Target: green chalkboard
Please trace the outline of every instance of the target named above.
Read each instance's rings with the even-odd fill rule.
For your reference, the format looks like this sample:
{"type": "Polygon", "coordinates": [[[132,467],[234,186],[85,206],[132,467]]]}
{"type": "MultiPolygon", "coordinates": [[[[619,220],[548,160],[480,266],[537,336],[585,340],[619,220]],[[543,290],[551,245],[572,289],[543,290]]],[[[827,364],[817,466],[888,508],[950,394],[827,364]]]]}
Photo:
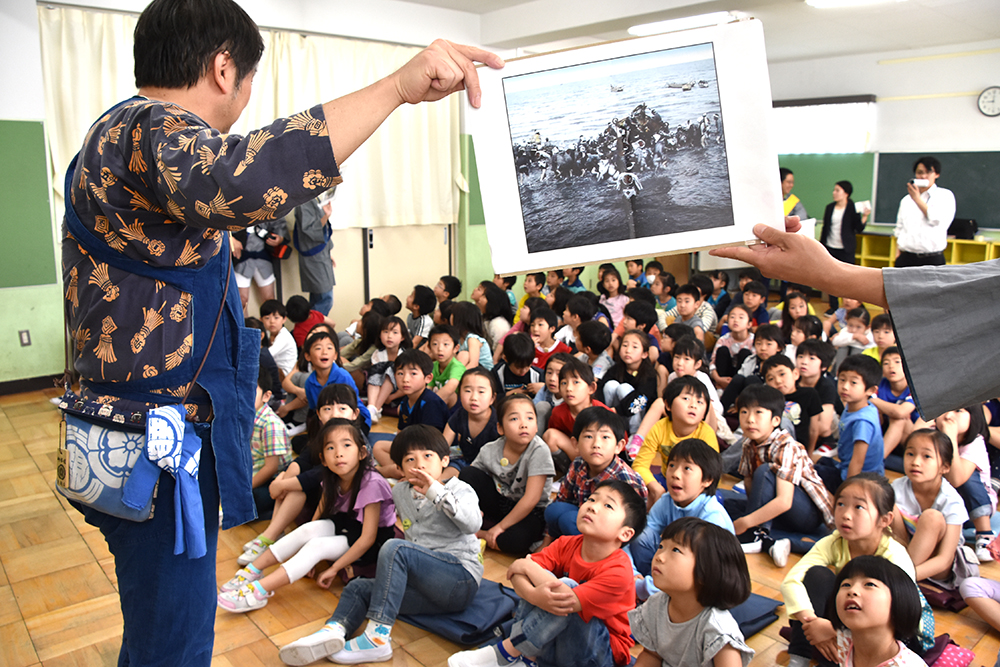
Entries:
{"type": "MultiPolygon", "coordinates": [[[[952,153],[932,153],[941,163],[941,174],[936,184],[952,191],[955,195],[957,207],[956,218],[976,219],[980,228],[1000,228],[1000,152],[956,152],[952,153]]],[[[895,223],[899,202],[907,194],[906,182],[913,177],[913,163],[925,153],[879,153],[877,201],[875,213],[877,221],[895,223]]]]}
{"type": "Polygon", "coordinates": [[[56,280],[48,182],[46,170],[46,152],[42,122],[0,120],[0,203],[0,238],[4,239],[0,247],[0,288],[53,284],[56,280]]]}
{"type": "MultiPolygon", "coordinates": [[[[857,201],[871,200],[872,194],[872,187],[874,180],[874,154],[870,153],[860,154],[800,154],[779,156],[779,165],[793,170],[795,178],[795,187],[793,192],[802,202],[810,217],[814,217],[821,223],[826,205],[833,201],[832,193],[835,183],[842,180],[850,181],[853,186],[852,200],[857,201]]],[[[775,174],[776,182],[779,175],[775,174]]]]}

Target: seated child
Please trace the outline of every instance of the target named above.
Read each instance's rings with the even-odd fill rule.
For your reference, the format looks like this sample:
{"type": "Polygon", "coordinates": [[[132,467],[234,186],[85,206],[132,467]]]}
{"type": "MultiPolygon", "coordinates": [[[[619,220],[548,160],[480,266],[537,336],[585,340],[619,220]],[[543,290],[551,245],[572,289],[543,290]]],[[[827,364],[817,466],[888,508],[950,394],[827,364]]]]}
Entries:
{"type": "Polygon", "coordinates": [[[255,402],[255,414],[251,442],[253,472],[252,483],[254,503],[257,509],[258,518],[266,519],[270,518],[274,507],[274,502],[267,488],[273,479],[287,467],[291,460],[291,451],[284,422],[280,419],[268,405],[271,395],[271,377],[265,369],[260,369],[258,375],[255,402]]]}
{"type": "MultiPolygon", "coordinates": [[[[554,337],[568,346],[575,345],[577,328],[583,323],[592,320],[597,312],[597,305],[583,294],[573,294],[566,302],[561,312],[563,325],[556,333],[554,337]]],[[[554,303],[551,309],[559,315],[560,311],[554,303]]]]}
{"type": "Polygon", "coordinates": [[[672,274],[664,272],[657,275],[651,284],[649,288],[656,300],[654,305],[657,310],[666,312],[672,309],[676,306],[676,301],[673,295],[673,291],[677,288],[676,280],[672,274]]]}
{"type": "Polygon", "coordinates": [[[371,359],[379,348],[381,329],[384,319],[378,312],[371,310],[361,318],[357,328],[359,336],[341,348],[342,367],[350,374],[358,387],[366,386],[366,372],[371,366],[371,359]]]}
{"type": "Polygon", "coordinates": [[[513,394],[504,398],[499,406],[497,422],[500,438],[484,446],[471,464],[460,471],[459,477],[476,491],[484,519],[494,525],[476,534],[491,548],[507,553],[523,554],[528,552],[533,544],[541,540],[544,527],[544,511],[549,502],[554,468],[548,448],[538,435],[534,407],[529,396],[522,394],[513,394]]]}
{"type": "Polygon", "coordinates": [[[488,371],[493,369],[494,363],[491,347],[486,338],[481,313],[476,305],[469,302],[458,302],[453,304],[446,322],[455,328],[460,342],[455,355],[464,367],[469,368],[481,365],[488,371]]]}
{"type": "Polygon", "coordinates": [[[876,347],[870,328],[870,315],[864,306],[850,310],[847,314],[845,327],[829,340],[839,350],[838,359],[854,354],[860,353],[867,349],[876,347]]]}
{"type": "Polygon", "coordinates": [[[885,427],[883,435],[884,451],[887,467],[897,471],[902,471],[902,460],[901,453],[892,458],[893,466],[889,465],[889,460],[898,446],[907,438],[914,428],[914,423],[919,415],[915,409],[915,404],[911,395],[903,368],[901,355],[897,347],[892,346],[885,349],[881,355],[881,365],[883,377],[879,383],[876,393],[870,399],[870,403],[878,410],[881,421],[885,427]]]}
{"type": "Polygon", "coordinates": [[[825,332],[828,338],[846,327],[846,323],[847,313],[852,310],[863,307],[861,301],[848,297],[841,298],[841,307],[832,312],[828,310],[823,323],[825,332]]]}
{"type": "Polygon", "coordinates": [[[710,408],[710,400],[704,384],[694,376],[681,376],[669,383],[663,395],[665,417],[656,422],[645,434],[642,428],[629,441],[630,454],[634,459],[633,468],[642,478],[648,489],[650,502],[655,503],[667,491],[650,470],[658,453],[662,471],[666,469],[670,451],[680,441],[689,438],[695,438],[704,441],[715,451],[719,450],[716,434],[705,421],[710,408]]]}
{"type": "Polygon", "coordinates": [[[608,270],[604,272],[598,287],[600,294],[599,304],[607,308],[612,320],[612,326],[616,326],[620,321],[623,314],[624,306],[629,302],[629,298],[625,295],[625,288],[621,281],[621,277],[616,268],[612,265],[608,270]]]}
{"type": "Polygon", "coordinates": [[[878,411],[868,400],[875,393],[882,374],[878,364],[870,357],[863,355],[855,355],[845,359],[838,371],[838,394],[844,405],[844,412],[840,417],[837,451],[838,463],[824,457],[817,462],[816,468],[830,492],[835,491],[844,480],[861,472],[873,472],[884,475],[884,447],[878,411]]]}
{"type": "Polygon", "coordinates": [[[811,456],[817,443],[821,427],[819,418],[823,411],[818,392],[810,387],[799,387],[797,383],[799,375],[797,367],[789,358],[781,353],[766,360],[761,367],[767,385],[776,389],[783,394],[785,402],[784,412],[793,426],[795,440],[802,444],[811,456]]]}
{"type": "MultiPolygon", "coordinates": [[[[447,405],[429,387],[433,377],[433,363],[427,354],[419,350],[408,350],[399,354],[394,364],[396,383],[404,397],[399,406],[398,428],[400,433],[411,425],[423,424],[442,432],[447,424],[449,413],[447,405]]],[[[378,471],[385,476],[398,479],[404,474],[393,462],[390,441],[381,440],[374,443],[373,451],[378,471]]]]}
{"type": "Polygon", "coordinates": [[[457,391],[459,382],[466,369],[464,365],[454,356],[459,339],[457,331],[451,325],[439,325],[432,328],[428,335],[429,344],[428,349],[433,360],[431,389],[451,409],[457,402],[457,391]]]}
{"type": "Polygon", "coordinates": [[[436,299],[439,304],[447,300],[456,300],[460,294],[462,289],[462,283],[460,279],[455,276],[450,275],[446,275],[440,277],[433,290],[436,299]]]}
{"type": "Polygon", "coordinates": [[[677,302],[676,309],[676,321],[691,327],[699,341],[704,342],[704,336],[707,326],[696,312],[701,304],[701,292],[695,285],[685,284],[677,289],[675,297],[677,302]]]}
{"type": "MultiPolygon", "coordinates": [[[[748,308],[751,315],[751,322],[750,327],[752,331],[756,332],[759,327],[764,325],[769,324],[769,314],[766,307],[767,293],[767,288],[760,282],[756,280],[747,282],[741,293],[741,303],[748,308]]],[[[728,332],[728,328],[724,324],[720,331],[723,335],[728,332]]],[[[731,303],[730,309],[738,303],[735,298],[732,305],[731,303]]]]}
{"type": "Polygon", "coordinates": [[[390,312],[388,304],[381,298],[376,298],[364,304],[359,311],[359,318],[351,321],[344,331],[338,332],[338,343],[341,348],[345,347],[358,337],[357,328],[360,322],[360,318],[369,312],[373,310],[384,318],[388,318],[392,316],[390,312]]]}
{"type": "Polygon", "coordinates": [[[627,614],[635,606],[630,563],[621,548],[643,529],[645,521],[643,501],[628,484],[619,480],[606,480],[596,487],[579,512],[577,526],[582,535],[561,537],[538,553],[515,561],[506,573],[521,599],[510,636],[498,644],[455,654],[448,661],[449,667],[507,666],[523,656],[543,666],[570,665],[585,667],[609,667],[629,664],[631,659],[629,651],[633,644],[627,614]]]}
{"type": "Polygon", "coordinates": [[[779,311],[777,319],[770,322],[781,327],[782,333],[786,340],[790,340],[794,322],[799,318],[810,314],[810,307],[808,302],[808,298],[803,292],[797,291],[789,291],[776,310],[779,311]]]}
{"type": "Polygon", "coordinates": [[[798,345],[809,339],[822,339],[823,335],[822,323],[816,315],[805,315],[796,319],[792,324],[789,342],[785,348],[785,356],[791,359],[795,359],[798,345]]]}
{"type": "MultiPolygon", "coordinates": [[[[314,369],[307,377],[303,388],[294,385],[292,376],[287,376],[282,384],[285,390],[295,398],[285,403],[277,412],[278,416],[283,417],[289,413],[307,405],[311,413],[317,409],[317,402],[320,391],[329,384],[345,384],[357,393],[357,388],[351,375],[338,364],[339,352],[337,339],[332,331],[319,328],[307,337],[303,350],[303,362],[314,369]]],[[[371,425],[371,415],[358,397],[358,408],[368,429],[371,425]]]]}
{"type": "Polygon", "coordinates": [[[500,437],[498,429],[495,402],[502,396],[495,377],[480,366],[467,370],[463,376],[459,386],[460,403],[455,411],[450,417],[443,433],[450,447],[450,458],[449,465],[442,475],[443,480],[456,476],[464,468],[474,461],[484,446],[500,437]]]}
{"type": "Polygon", "coordinates": [[[425,343],[433,324],[432,315],[437,305],[437,301],[431,288],[424,285],[416,285],[406,300],[406,308],[411,312],[407,317],[407,326],[413,345],[413,349],[420,349],[425,343]]]}
{"type": "Polygon", "coordinates": [[[612,336],[611,330],[601,322],[596,320],[591,320],[580,325],[577,330],[576,348],[587,358],[583,360],[591,366],[595,379],[600,380],[614,362],[607,351],[611,344],[612,336]]]}
{"type": "MultiPolygon", "coordinates": [[[[529,297],[519,311],[519,320],[501,337],[499,341],[494,341],[492,346],[493,360],[494,365],[500,362],[502,355],[503,345],[505,341],[510,335],[520,332],[528,332],[532,312],[536,309],[542,307],[549,307],[545,298],[535,297],[529,297]]],[[[556,334],[556,339],[560,340],[559,335],[562,330],[556,334]]]]}
{"type": "Polygon", "coordinates": [[[515,294],[511,288],[515,285],[517,280],[516,276],[501,276],[498,274],[494,274],[493,283],[502,290],[503,290],[507,297],[509,302],[512,318],[517,310],[517,300],[515,294]]]}
{"type": "MultiPolygon", "coordinates": [[[[658,318],[655,308],[649,303],[639,300],[634,300],[625,306],[623,320],[613,334],[613,346],[617,349],[624,332],[635,329],[639,329],[646,333],[649,339],[650,359],[655,363],[659,357],[660,341],[659,331],[656,326],[658,318]]],[[[693,329],[688,328],[693,334],[693,329]]]]}
{"type": "Polygon", "coordinates": [[[751,266],[747,266],[738,273],[738,291],[731,291],[731,300],[729,305],[723,313],[723,315],[727,314],[735,304],[743,304],[743,292],[747,284],[753,281],[761,282],[763,279],[757,269],[751,266]]]}
{"type": "Polygon", "coordinates": [[[622,419],[627,420],[625,425],[628,432],[636,432],[650,405],[658,398],[659,369],[664,367],[654,365],[649,358],[649,340],[646,333],[638,329],[630,329],[625,332],[616,354],[616,362],[598,384],[598,396],[603,398],[606,405],[615,409],[622,419]]]}
{"type": "Polygon", "coordinates": [[[688,326],[675,322],[664,327],[661,334],[660,340],[661,350],[654,361],[652,353],[655,351],[653,339],[650,342],[650,350],[651,354],[650,359],[667,370],[667,375],[673,371],[672,356],[673,350],[677,340],[686,336],[694,337],[694,331],[688,326]]]}
{"type": "Polygon", "coordinates": [[[260,307],[260,318],[269,336],[269,343],[268,348],[281,374],[281,380],[293,371],[298,355],[295,339],[284,325],[286,318],[286,310],[284,305],[279,301],[272,299],[263,302],[260,307]]]}
{"type": "Polygon", "coordinates": [[[738,624],[728,610],[746,601],[750,596],[751,584],[746,561],[735,538],[722,528],[694,517],[685,517],[667,526],[662,532],[659,547],[653,559],[652,579],[662,591],[629,614],[632,633],[644,649],[635,664],[639,666],[677,665],[722,666],[748,665],[755,652],[746,645],[738,624]]]}
{"type": "Polygon", "coordinates": [[[252,562],[281,536],[285,530],[304,510],[309,516],[314,513],[322,493],[322,479],[323,471],[320,442],[316,438],[318,428],[334,417],[350,420],[360,425],[364,423],[359,417],[356,393],[344,384],[333,384],[325,387],[319,394],[315,420],[311,420],[312,431],[307,438],[309,443],[305,450],[271,481],[268,489],[274,504],[272,518],[263,532],[243,546],[243,553],[236,559],[239,565],[244,566],[252,562]]]}
{"type": "Polygon", "coordinates": [[[524,294],[517,304],[517,311],[514,317],[514,325],[518,324],[522,318],[521,311],[529,298],[544,298],[543,290],[546,283],[545,274],[538,272],[533,272],[525,275],[523,283],[524,294]]]}
{"type": "Polygon", "coordinates": [[[723,390],[727,387],[736,373],[743,363],[753,352],[754,334],[750,332],[750,310],[742,304],[738,304],[729,311],[726,321],[729,331],[718,339],[713,349],[709,369],[709,375],[716,386],[723,390]]]}
{"type": "Polygon", "coordinates": [[[244,321],[244,327],[258,329],[261,333],[261,347],[259,355],[259,367],[267,371],[271,378],[272,396],[268,404],[275,410],[279,408],[284,399],[285,394],[281,386],[281,375],[268,348],[270,344],[270,338],[263,324],[258,318],[246,317],[244,321]]]}
{"type": "Polygon", "coordinates": [[[580,534],[576,527],[579,508],[592,493],[597,485],[607,479],[619,479],[631,485],[645,502],[647,494],[642,478],[617,456],[626,444],[626,432],[622,420],[614,413],[604,408],[592,407],[584,410],[579,414],[574,424],[574,440],[581,455],[572,463],[559,489],[556,499],[545,509],[545,519],[550,537],[580,534]]]}
{"type": "Polygon", "coordinates": [[[562,285],[574,293],[584,292],[586,289],[579,277],[585,267],[579,266],[581,267],[570,267],[563,269],[563,274],[564,280],[562,285]]]}
{"type": "Polygon", "coordinates": [[[754,335],[754,353],[748,356],[721,396],[722,405],[727,411],[733,405],[737,397],[746,386],[765,383],[761,368],[762,363],[783,350],[785,342],[779,327],[765,323],[758,327],[754,335]]]}
{"type": "Polygon", "coordinates": [[[649,279],[645,274],[643,267],[643,259],[626,260],[626,271],[628,275],[627,289],[632,289],[636,287],[649,287],[649,279]]]}
{"type": "Polygon", "coordinates": [[[718,326],[718,318],[714,306],[707,301],[714,291],[714,284],[711,278],[706,274],[695,274],[690,277],[690,282],[696,286],[700,292],[700,304],[697,311],[697,315],[703,322],[706,326],[706,331],[715,332],[718,326]]]}
{"type": "Polygon", "coordinates": [[[352,420],[330,418],[316,437],[322,448],[323,474],[323,495],[311,521],[301,526],[272,544],[257,558],[222,586],[217,605],[226,611],[241,613],[264,607],[276,590],[304,577],[323,560],[333,564],[317,575],[316,583],[326,589],[342,571],[351,578],[353,565],[374,565],[383,544],[394,536],[396,516],[389,484],[373,468],[364,435],[352,420]],[[278,569],[266,575],[261,571],[280,563],[278,569]]]}
{"type": "MultiPolygon", "coordinates": [[[[844,408],[838,396],[837,384],[826,372],[833,360],[836,352],[829,342],[809,338],[796,347],[796,363],[799,374],[798,386],[814,388],[818,392],[823,412],[819,415],[820,429],[820,442],[827,443],[834,439],[839,414],[844,408]]],[[[825,444],[820,447],[821,454],[830,445],[825,444]]]]}
{"type": "Polygon", "coordinates": [[[502,353],[503,361],[492,369],[505,394],[516,393],[522,393],[535,394],[542,379],[542,373],[532,365],[536,352],[534,344],[530,337],[523,333],[517,333],[506,337],[502,353]]]}
{"type": "Polygon", "coordinates": [[[731,516],[739,517],[733,522],[736,535],[745,535],[742,541],[745,553],[755,553],[766,549],[777,567],[785,567],[792,545],[789,539],[774,540],[770,536],[771,529],[800,534],[817,534],[834,525],[833,498],[824,485],[804,447],[785,431],[779,428],[785,401],[779,391],[772,387],[757,385],[746,388],[736,401],[743,435],[739,472],[744,478],[747,495],[731,494],[724,503],[731,516]]]}
{"type": "Polygon", "coordinates": [[[543,382],[534,396],[533,401],[535,405],[539,432],[544,434],[553,408],[563,402],[559,389],[559,373],[561,369],[569,359],[573,358],[573,355],[565,353],[557,353],[550,356],[544,370],[543,382]]]}
{"type": "Polygon", "coordinates": [[[308,333],[318,324],[325,323],[335,331],[335,322],[319,311],[313,309],[308,299],[300,295],[294,295],[287,300],[285,307],[288,319],[295,323],[292,331],[292,335],[297,347],[301,348],[304,344],[308,333]]]}
{"type": "Polygon", "coordinates": [[[647,284],[646,287],[651,287],[655,277],[663,273],[663,267],[662,263],[656,260],[651,260],[650,262],[646,263],[645,274],[647,284]]]}
{"type": "Polygon", "coordinates": [[[549,356],[561,352],[571,352],[571,348],[566,344],[556,340],[553,336],[558,327],[558,320],[555,312],[549,308],[539,308],[531,313],[530,329],[530,335],[535,347],[535,354],[531,364],[537,368],[544,368],[549,356]]]}
{"type": "Polygon", "coordinates": [[[695,337],[684,337],[675,342],[672,358],[673,362],[673,371],[668,377],[668,383],[677,377],[686,376],[696,377],[705,386],[711,405],[711,410],[706,420],[720,438],[728,443],[736,441],[724,418],[724,411],[717,392],[708,375],[702,370],[706,356],[704,344],[695,337]]]}
{"type": "Polygon", "coordinates": [[[567,471],[571,463],[579,454],[576,445],[571,440],[576,416],[583,410],[592,406],[608,407],[599,401],[592,399],[592,395],[596,390],[596,385],[591,368],[586,363],[574,358],[565,363],[559,374],[559,388],[563,402],[552,410],[547,429],[542,437],[550,450],[555,465],[560,478],[567,471]]]}
{"type": "Polygon", "coordinates": [[[441,483],[440,475],[448,463],[448,446],[439,430],[419,423],[402,431],[393,442],[391,452],[393,463],[403,471],[403,479],[393,487],[392,497],[406,539],[390,539],[379,552],[376,577],[372,579],[355,578],[344,587],[333,615],[321,629],[281,648],[279,656],[286,665],[305,665],[327,657],[333,662],[344,664],[387,661],[392,658],[391,629],[399,613],[452,613],[465,609],[477,593],[483,573],[479,542],[475,535],[482,524],[474,491],[456,477],[441,483]],[[368,622],[362,635],[348,641],[348,637],[358,629],[367,616],[368,622]]]}
{"type": "Polygon", "coordinates": [[[709,293],[711,289],[711,280],[704,276],[694,276],[688,284],[674,290],[674,296],[677,302],[674,308],[664,312],[664,317],[668,320],[673,317],[678,323],[687,323],[693,327],[688,321],[695,317],[701,321],[704,331],[715,331],[718,320],[713,307],[704,301],[705,292],[701,291],[703,287],[709,293]],[[680,304],[682,291],[686,287],[686,292],[691,298],[688,308],[682,308],[680,304]],[[697,292],[693,291],[689,288],[694,288],[697,292]]]}
{"type": "Polygon", "coordinates": [[[887,311],[875,316],[871,321],[871,329],[872,339],[875,344],[873,347],[867,347],[862,353],[873,357],[877,362],[881,363],[882,357],[888,347],[896,346],[895,332],[893,328],[892,319],[887,311]]]}
{"type": "Polygon", "coordinates": [[[372,355],[370,368],[367,377],[367,388],[368,406],[373,422],[378,422],[381,418],[384,405],[401,397],[402,393],[396,388],[393,365],[400,351],[412,348],[412,342],[405,324],[399,317],[391,316],[383,320],[379,336],[378,348],[372,355]]]}
{"type": "Polygon", "coordinates": [[[653,557],[658,548],[662,530],[675,521],[685,517],[695,517],[712,523],[732,533],[734,529],[732,520],[716,497],[718,482],[722,474],[722,459],[718,453],[701,440],[690,438],[680,442],[671,450],[664,476],[668,491],[649,510],[646,528],[626,549],[632,560],[635,571],[643,576],[636,579],[637,598],[644,600],[658,591],[650,574],[653,557]]]}

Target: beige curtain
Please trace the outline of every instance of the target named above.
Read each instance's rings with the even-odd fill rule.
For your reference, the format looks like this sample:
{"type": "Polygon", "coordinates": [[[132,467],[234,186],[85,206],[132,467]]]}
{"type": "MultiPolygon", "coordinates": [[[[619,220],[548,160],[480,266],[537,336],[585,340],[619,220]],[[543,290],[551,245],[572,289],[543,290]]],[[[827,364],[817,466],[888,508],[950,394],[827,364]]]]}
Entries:
{"type": "MultiPolygon", "coordinates": [[[[345,183],[337,190],[335,219],[339,228],[454,224],[457,220],[460,171],[458,96],[453,96],[446,101],[399,108],[366,143],[342,165],[345,183]]],[[[39,5],[39,13],[48,140],[53,172],[54,201],[61,217],[63,176],[92,122],[106,109],[134,94],[132,37],[137,17],[118,13],[39,5]]],[[[233,132],[245,133],[275,119],[354,91],[392,72],[418,52],[417,48],[341,38],[264,30],[265,51],[254,80],[251,101],[233,132]]]]}

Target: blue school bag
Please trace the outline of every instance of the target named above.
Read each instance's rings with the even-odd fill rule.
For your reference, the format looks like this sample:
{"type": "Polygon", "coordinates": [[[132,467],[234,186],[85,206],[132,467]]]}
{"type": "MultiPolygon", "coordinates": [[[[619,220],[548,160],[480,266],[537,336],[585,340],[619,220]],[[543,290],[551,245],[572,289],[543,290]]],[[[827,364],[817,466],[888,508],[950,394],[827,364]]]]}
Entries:
{"type": "Polygon", "coordinates": [[[475,596],[463,611],[443,614],[401,614],[398,618],[410,624],[438,635],[463,646],[476,646],[507,637],[513,624],[513,616],[520,598],[513,590],[499,583],[483,579],[475,596]]]}

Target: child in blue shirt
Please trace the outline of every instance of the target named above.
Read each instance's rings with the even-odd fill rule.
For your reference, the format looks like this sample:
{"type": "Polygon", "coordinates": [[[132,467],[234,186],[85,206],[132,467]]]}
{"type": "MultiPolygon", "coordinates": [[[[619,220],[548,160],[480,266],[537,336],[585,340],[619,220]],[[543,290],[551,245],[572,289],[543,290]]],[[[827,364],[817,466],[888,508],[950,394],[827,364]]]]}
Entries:
{"type": "MultiPolygon", "coordinates": [[[[339,356],[339,344],[336,336],[325,330],[318,330],[307,338],[303,351],[303,361],[312,366],[313,371],[307,378],[304,390],[291,383],[290,376],[286,376],[283,386],[288,393],[295,395],[294,399],[285,403],[277,412],[278,416],[283,417],[293,411],[308,405],[310,412],[315,412],[320,391],[329,384],[346,384],[357,394],[357,387],[351,375],[337,363],[339,356]]],[[[367,407],[362,404],[359,396],[357,406],[367,428],[371,427],[371,418],[367,407]]]]}
{"type": "Polygon", "coordinates": [[[890,346],[885,349],[881,357],[881,361],[883,377],[879,384],[876,394],[870,400],[887,424],[883,435],[886,466],[893,470],[902,471],[902,452],[893,456],[894,451],[900,443],[904,441],[914,429],[914,422],[919,416],[904,373],[901,355],[897,346],[890,346]]]}
{"type": "Polygon", "coordinates": [[[884,474],[884,445],[878,411],[869,401],[876,391],[882,376],[881,368],[873,358],[861,354],[846,357],[838,370],[838,394],[844,405],[844,411],[840,417],[838,449],[839,463],[826,458],[817,462],[816,469],[829,490],[834,494],[842,481],[861,472],[884,474]]]}

